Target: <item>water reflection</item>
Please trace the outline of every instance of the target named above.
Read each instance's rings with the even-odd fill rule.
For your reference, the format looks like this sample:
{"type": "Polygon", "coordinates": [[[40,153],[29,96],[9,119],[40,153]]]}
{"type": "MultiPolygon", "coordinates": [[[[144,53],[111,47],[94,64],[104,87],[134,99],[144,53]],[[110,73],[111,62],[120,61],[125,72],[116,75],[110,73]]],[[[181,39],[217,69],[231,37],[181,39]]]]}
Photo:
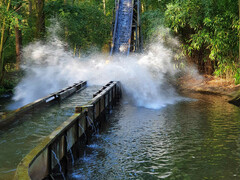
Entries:
{"type": "Polygon", "coordinates": [[[69,179],[240,179],[240,173],[240,113],[239,108],[225,102],[224,98],[216,96],[193,94],[190,96],[198,101],[186,101],[180,102],[174,105],[170,105],[160,110],[154,110],[135,107],[128,104],[120,105],[108,120],[108,127],[103,130],[97,138],[93,138],[91,145],[86,147],[86,152],[84,156],[78,160],[73,169],[69,179]]]}

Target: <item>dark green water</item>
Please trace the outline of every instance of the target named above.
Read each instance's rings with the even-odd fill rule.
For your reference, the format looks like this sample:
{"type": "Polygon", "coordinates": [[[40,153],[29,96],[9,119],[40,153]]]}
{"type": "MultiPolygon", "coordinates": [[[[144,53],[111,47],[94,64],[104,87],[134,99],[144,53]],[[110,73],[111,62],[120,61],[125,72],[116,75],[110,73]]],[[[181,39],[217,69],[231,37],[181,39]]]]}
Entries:
{"type": "Polygon", "coordinates": [[[0,180],[12,179],[15,172],[17,166],[23,157],[29,153],[42,139],[48,135],[61,124],[71,116],[73,115],[76,106],[84,105],[90,100],[92,99],[92,94],[96,92],[101,86],[91,86],[77,93],[63,101],[59,104],[55,104],[51,106],[38,110],[30,112],[30,113],[23,116],[13,124],[7,128],[0,130],[0,180]]]}
{"type": "Polygon", "coordinates": [[[224,98],[216,96],[196,94],[188,96],[197,100],[183,101],[173,105],[169,105],[159,110],[154,110],[136,107],[123,102],[113,112],[113,113],[107,121],[107,127],[98,135],[93,137],[92,141],[87,147],[84,156],[78,160],[70,171],[67,179],[163,179],[196,180],[205,179],[218,180],[222,179],[227,180],[234,180],[240,179],[240,109],[230,104],[226,103],[224,98]]]}

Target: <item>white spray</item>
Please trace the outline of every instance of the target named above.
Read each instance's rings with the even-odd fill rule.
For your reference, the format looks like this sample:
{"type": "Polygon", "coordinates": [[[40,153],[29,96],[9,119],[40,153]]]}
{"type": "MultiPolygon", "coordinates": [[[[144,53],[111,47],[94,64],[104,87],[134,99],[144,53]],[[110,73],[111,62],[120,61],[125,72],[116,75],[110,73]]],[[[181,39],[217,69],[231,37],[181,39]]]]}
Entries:
{"type": "Polygon", "coordinates": [[[64,44],[54,37],[50,42],[44,44],[40,42],[33,43],[26,47],[23,52],[24,60],[22,67],[26,72],[26,76],[22,80],[15,89],[15,94],[13,98],[21,106],[59,90],[81,80],[87,80],[89,85],[103,85],[112,80],[116,80],[120,81],[126,95],[135,105],[150,108],[157,109],[169,103],[173,103],[181,98],[176,94],[174,90],[166,81],[165,75],[170,74],[172,78],[178,71],[171,62],[174,54],[171,50],[164,47],[162,42],[152,44],[144,54],[138,55],[132,55],[128,57],[117,57],[111,58],[107,55],[100,54],[82,59],[71,56],[72,53],[64,51],[64,44]],[[109,64],[105,62],[109,60],[109,64]]]}

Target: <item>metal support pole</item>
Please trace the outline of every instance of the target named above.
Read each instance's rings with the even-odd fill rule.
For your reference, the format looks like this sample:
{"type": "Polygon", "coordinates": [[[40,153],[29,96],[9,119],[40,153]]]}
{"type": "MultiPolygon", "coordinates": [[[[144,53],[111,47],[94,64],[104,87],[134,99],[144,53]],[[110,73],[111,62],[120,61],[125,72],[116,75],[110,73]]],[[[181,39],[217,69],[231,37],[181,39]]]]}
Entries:
{"type": "Polygon", "coordinates": [[[131,51],[137,52],[141,52],[142,50],[142,41],[141,26],[140,17],[141,9],[140,5],[141,6],[140,0],[134,0],[133,8],[133,15],[132,28],[131,45],[131,51]]]}

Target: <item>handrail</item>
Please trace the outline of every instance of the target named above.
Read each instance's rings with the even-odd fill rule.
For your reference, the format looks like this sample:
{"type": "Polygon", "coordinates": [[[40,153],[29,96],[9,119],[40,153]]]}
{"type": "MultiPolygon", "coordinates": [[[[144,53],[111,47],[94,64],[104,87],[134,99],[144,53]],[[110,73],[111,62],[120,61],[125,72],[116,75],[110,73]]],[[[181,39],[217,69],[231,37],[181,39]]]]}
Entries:
{"type": "Polygon", "coordinates": [[[104,90],[110,85],[112,85],[110,84],[114,82],[112,81],[109,82],[109,83],[104,86],[95,93],[93,95],[94,98],[96,96],[104,90]]]}

